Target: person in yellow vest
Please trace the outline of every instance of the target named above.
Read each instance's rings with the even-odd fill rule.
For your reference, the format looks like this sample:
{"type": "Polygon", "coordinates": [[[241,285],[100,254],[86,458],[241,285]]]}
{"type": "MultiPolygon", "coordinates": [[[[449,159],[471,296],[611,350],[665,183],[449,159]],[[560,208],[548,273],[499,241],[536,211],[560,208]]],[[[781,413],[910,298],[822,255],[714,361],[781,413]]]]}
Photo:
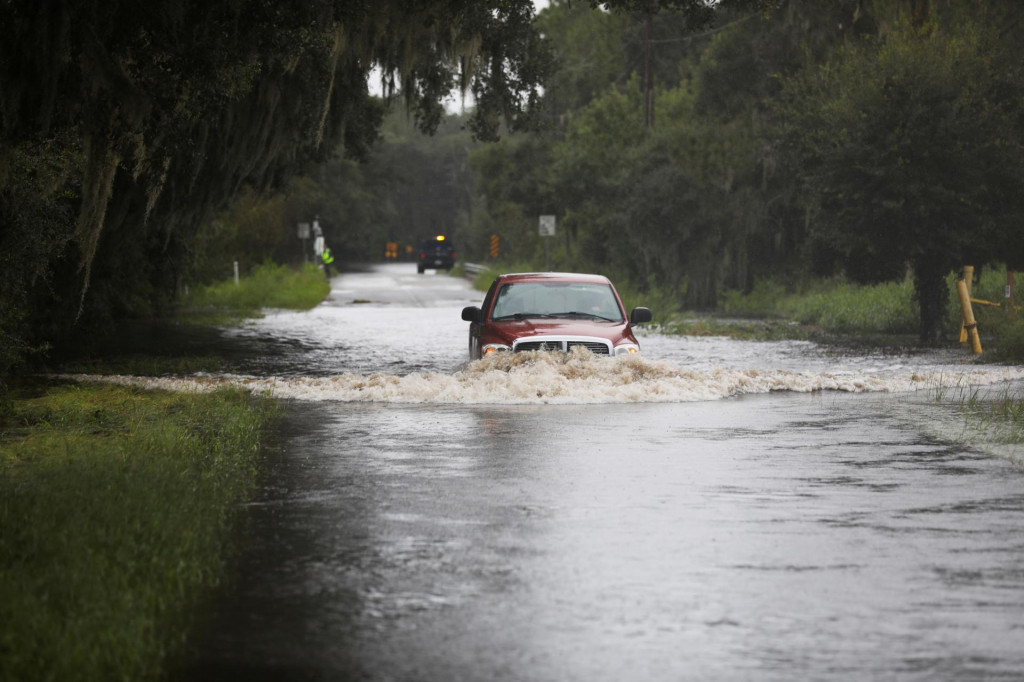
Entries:
{"type": "Polygon", "coordinates": [[[332,265],[334,262],[334,257],[329,247],[324,246],[321,257],[327,279],[330,280],[332,275],[331,273],[332,265]]]}

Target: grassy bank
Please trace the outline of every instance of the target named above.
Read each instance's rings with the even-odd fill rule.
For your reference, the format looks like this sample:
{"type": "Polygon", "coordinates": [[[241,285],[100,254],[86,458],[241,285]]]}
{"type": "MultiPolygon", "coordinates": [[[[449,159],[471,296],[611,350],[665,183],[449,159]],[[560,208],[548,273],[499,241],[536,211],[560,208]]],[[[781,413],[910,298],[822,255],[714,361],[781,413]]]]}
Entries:
{"type": "Polygon", "coordinates": [[[262,308],[280,308],[298,310],[308,310],[319,304],[330,293],[330,287],[323,272],[319,267],[308,263],[298,268],[267,263],[255,268],[237,284],[231,279],[213,285],[200,287],[189,292],[182,302],[179,311],[179,317],[184,321],[201,324],[233,324],[247,318],[258,317],[262,308]]]}
{"type": "Polygon", "coordinates": [[[274,415],[274,403],[236,390],[204,395],[170,394],[109,385],[87,384],[24,388],[10,391],[0,423],[0,680],[158,680],[184,640],[193,608],[221,576],[235,510],[254,486],[262,433],[274,415]]]}

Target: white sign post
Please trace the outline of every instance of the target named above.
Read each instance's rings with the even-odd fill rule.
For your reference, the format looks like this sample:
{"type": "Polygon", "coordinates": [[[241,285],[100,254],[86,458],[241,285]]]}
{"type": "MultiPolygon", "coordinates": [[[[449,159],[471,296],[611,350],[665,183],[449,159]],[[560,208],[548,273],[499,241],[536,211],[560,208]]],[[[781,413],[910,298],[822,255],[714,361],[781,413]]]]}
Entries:
{"type": "Polygon", "coordinates": [[[297,231],[298,237],[302,242],[302,248],[303,260],[304,262],[308,260],[308,254],[306,242],[310,237],[310,223],[306,222],[299,222],[297,231]]]}
{"type": "Polygon", "coordinates": [[[548,238],[556,235],[556,217],[553,215],[541,215],[539,218],[539,235],[544,238],[545,248],[545,269],[550,270],[549,261],[550,241],[548,238]]]}

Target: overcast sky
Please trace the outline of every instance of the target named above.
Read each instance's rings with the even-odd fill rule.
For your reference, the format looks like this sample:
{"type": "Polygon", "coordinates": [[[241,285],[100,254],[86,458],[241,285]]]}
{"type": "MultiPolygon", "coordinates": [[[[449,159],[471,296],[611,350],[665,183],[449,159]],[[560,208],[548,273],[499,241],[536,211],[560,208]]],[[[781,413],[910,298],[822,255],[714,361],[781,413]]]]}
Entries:
{"type": "MultiPolygon", "coordinates": [[[[444,104],[447,111],[451,113],[460,113],[463,107],[462,96],[457,90],[444,100],[444,104]]],[[[381,87],[379,70],[374,69],[369,76],[369,88],[371,93],[375,95],[380,95],[382,91],[381,87]]],[[[540,11],[549,5],[549,0],[533,0],[533,4],[536,12],[540,11]]],[[[465,102],[466,106],[472,106],[472,99],[468,94],[465,102]]]]}

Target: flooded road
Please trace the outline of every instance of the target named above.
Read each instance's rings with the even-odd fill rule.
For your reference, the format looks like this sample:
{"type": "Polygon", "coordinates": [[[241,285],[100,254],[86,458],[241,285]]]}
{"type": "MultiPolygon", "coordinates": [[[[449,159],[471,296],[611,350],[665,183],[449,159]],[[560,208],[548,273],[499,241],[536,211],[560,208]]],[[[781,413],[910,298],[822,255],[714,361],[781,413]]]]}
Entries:
{"type": "Polygon", "coordinates": [[[1024,469],[1011,448],[970,449],[958,443],[964,424],[935,394],[968,385],[994,391],[1022,388],[1020,371],[967,364],[959,353],[843,357],[809,343],[753,343],[643,335],[644,360],[630,367],[586,358],[521,366],[466,365],[466,328],[458,310],[483,298],[457,280],[395,264],[335,278],[331,300],[310,313],[276,313],[236,333],[240,341],[267,350],[247,376],[192,379],[242,382],[289,398],[281,441],[267,461],[264,487],[248,509],[248,524],[233,578],[204,621],[181,679],[446,681],[703,680],[1018,680],[1024,678],[1024,469]]]}

